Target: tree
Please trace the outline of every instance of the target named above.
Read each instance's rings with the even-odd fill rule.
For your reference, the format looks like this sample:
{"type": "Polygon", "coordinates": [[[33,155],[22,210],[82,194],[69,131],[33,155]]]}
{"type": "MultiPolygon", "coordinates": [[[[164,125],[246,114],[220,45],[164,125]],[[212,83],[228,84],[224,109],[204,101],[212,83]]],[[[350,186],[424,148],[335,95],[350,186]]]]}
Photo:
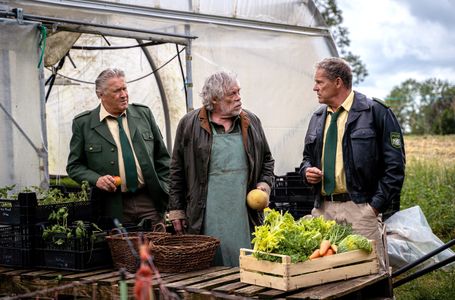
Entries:
{"type": "Polygon", "coordinates": [[[434,78],[419,82],[413,79],[409,79],[403,82],[398,86],[394,87],[385,100],[388,105],[390,105],[400,123],[405,131],[413,134],[451,134],[455,133],[455,86],[446,81],[434,78]]]}
{"type": "Polygon", "coordinates": [[[353,84],[356,85],[363,81],[368,76],[368,72],[365,64],[361,60],[359,56],[354,54],[350,51],[348,49],[350,45],[349,32],[347,28],[341,25],[343,21],[342,11],[337,6],[336,0],[314,0],[315,5],[317,6],[323,18],[330,30],[341,57],[351,64],[353,75],[353,84]]]}
{"type": "Polygon", "coordinates": [[[412,79],[408,79],[400,84],[399,86],[394,87],[390,93],[385,99],[386,104],[390,106],[396,116],[398,121],[402,127],[405,132],[412,131],[418,131],[421,126],[417,123],[415,123],[415,116],[418,109],[417,103],[413,99],[417,99],[420,85],[416,80],[412,79]]]}

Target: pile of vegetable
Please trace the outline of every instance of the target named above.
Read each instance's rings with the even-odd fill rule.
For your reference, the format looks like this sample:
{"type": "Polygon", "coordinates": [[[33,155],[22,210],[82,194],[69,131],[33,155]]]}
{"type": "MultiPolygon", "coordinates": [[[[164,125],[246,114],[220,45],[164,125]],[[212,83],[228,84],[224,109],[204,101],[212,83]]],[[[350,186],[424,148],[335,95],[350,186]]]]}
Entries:
{"type": "Polygon", "coordinates": [[[348,251],[359,249],[366,250],[369,254],[372,249],[372,245],[368,239],[360,235],[352,233],[351,225],[339,224],[332,220],[325,220],[322,216],[318,217],[304,217],[297,220],[288,212],[281,213],[274,210],[266,209],[264,212],[265,215],[264,224],[260,226],[256,226],[252,242],[254,245],[254,256],[259,259],[273,261],[277,261],[281,258],[266,254],[268,253],[286,255],[290,256],[293,263],[306,261],[306,260],[348,251]]]}

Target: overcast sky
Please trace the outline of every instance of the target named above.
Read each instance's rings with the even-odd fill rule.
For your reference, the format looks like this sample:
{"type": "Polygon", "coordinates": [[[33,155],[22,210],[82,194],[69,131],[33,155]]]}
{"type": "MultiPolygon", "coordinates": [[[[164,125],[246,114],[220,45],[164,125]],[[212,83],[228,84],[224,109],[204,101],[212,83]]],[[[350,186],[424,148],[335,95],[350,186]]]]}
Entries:
{"type": "Polygon", "coordinates": [[[385,98],[392,88],[410,77],[420,81],[430,78],[436,78],[448,81],[455,85],[455,0],[383,0],[379,1],[367,0],[337,0],[338,7],[342,10],[344,20],[342,26],[348,28],[351,42],[350,51],[359,56],[365,64],[370,75],[355,89],[370,96],[385,98]]]}

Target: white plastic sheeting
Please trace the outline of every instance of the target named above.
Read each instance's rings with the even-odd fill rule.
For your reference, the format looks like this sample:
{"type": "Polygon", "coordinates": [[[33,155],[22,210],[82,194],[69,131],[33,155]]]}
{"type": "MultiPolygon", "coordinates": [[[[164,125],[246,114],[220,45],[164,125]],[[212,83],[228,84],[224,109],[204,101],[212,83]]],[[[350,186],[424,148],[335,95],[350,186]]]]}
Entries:
{"type": "MultiPolygon", "coordinates": [[[[427,221],[423,212],[419,206],[414,206],[407,209],[397,212],[385,221],[387,233],[387,240],[388,252],[390,260],[390,265],[395,269],[399,269],[414,262],[418,259],[443,246],[444,244],[433,232],[427,221]]],[[[454,256],[455,253],[449,248],[430,258],[426,261],[415,268],[420,269],[447,259],[454,256]]],[[[443,268],[447,271],[455,267],[454,262],[443,268]]]]}
{"type": "MultiPolygon", "coordinates": [[[[24,13],[108,25],[173,34],[197,36],[191,43],[193,88],[188,91],[194,95],[194,109],[202,105],[198,95],[205,78],[215,71],[228,70],[238,73],[244,107],[256,113],[262,120],[276,164],[275,173],[279,175],[292,171],[299,165],[302,158],[304,137],[311,113],[319,106],[313,90],[313,65],[323,57],[337,55],[331,37],[320,30],[321,19],[312,1],[287,1],[283,0],[251,1],[179,0],[175,1],[143,0],[127,1],[123,0],[101,1],[44,1],[11,0],[9,5],[24,8],[24,13]]],[[[81,111],[95,107],[99,102],[95,95],[93,85],[72,81],[71,85],[62,85],[69,83],[61,78],[53,89],[47,105],[47,126],[49,138],[49,168],[51,174],[64,174],[70,136],[72,117],[81,111]]],[[[161,99],[153,76],[129,84],[130,101],[143,103],[150,106],[164,135],[170,134],[173,140],[178,121],[186,111],[183,84],[178,64],[175,60],[160,71],[169,103],[171,120],[170,133],[165,130],[161,99]]],[[[70,54],[78,68],[76,70],[68,61],[59,73],[72,78],[93,82],[99,72],[106,67],[118,67],[125,70],[128,80],[135,79],[151,71],[147,61],[139,48],[119,51],[91,51],[71,50],[70,54]]],[[[158,67],[176,54],[174,43],[148,47],[158,67]]],[[[93,38],[82,35],[76,44],[83,45],[107,45],[101,37],[93,38]]],[[[132,45],[136,40],[118,39],[107,36],[112,45],[132,45]]],[[[148,35],[138,32],[136,38],[148,35]]]]}
{"type": "Polygon", "coordinates": [[[0,187],[15,184],[17,189],[32,185],[38,186],[45,181],[44,174],[46,163],[42,131],[42,103],[40,99],[41,92],[40,71],[37,67],[39,59],[38,52],[39,32],[36,25],[28,23],[20,24],[16,21],[0,19],[0,148],[0,162],[1,166],[0,179],[0,187]]]}
{"type": "MultiPolygon", "coordinates": [[[[100,71],[111,66],[123,69],[126,74],[126,80],[135,82],[128,83],[130,102],[144,104],[150,107],[164,137],[166,133],[165,128],[163,107],[157,85],[154,76],[150,75],[140,80],[135,80],[152,72],[151,68],[140,47],[124,50],[71,50],[71,56],[76,68],[67,59],[63,68],[58,72],[68,78],[59,77],[52,89],[46,105],[47,119],[47,127],[49,146],[49,174],[66,174],[66,161],[69,151],[69,141],[71,137],[71,126],[73,117],[79,113],[96,107],[100,101],[96,98],[94,82],[100,71]]],[[[174,58],[170,63],[166,65],[162,74],[169,100],[169,110],[171,118],[171,124],[176,124],[181,116],[186,112],[184,91],[178,59],[174,58]]],[[[161,66],[175,56],[177,52],[175,44],[165,44],[157,46],[148,46],[157,66],[161,66]]],[[[75,45],[107,46],[105,42],[101,36],[83,35],[75,45]]],[[[137,44],[136,40],[107,37],[111,46],[125,46],[137,44]]],[[[46,75],[50,76],[50,72],[46,69],[46,75]]],[[[174,126],[171,131],[175,132],[174,126]]]]}

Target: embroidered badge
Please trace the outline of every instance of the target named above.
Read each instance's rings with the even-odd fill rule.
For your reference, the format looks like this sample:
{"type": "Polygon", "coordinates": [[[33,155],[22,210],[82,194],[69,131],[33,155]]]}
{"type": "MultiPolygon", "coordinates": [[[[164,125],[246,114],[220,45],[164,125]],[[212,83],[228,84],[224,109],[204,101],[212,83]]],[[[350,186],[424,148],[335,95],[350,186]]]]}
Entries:
{"type": "Polygon", "coordinates": [[[400,133],[396,132],[391,132],[390,136],[390,140],[391,144],[394,148],[402,148],[401,137],[400,133]]]}

